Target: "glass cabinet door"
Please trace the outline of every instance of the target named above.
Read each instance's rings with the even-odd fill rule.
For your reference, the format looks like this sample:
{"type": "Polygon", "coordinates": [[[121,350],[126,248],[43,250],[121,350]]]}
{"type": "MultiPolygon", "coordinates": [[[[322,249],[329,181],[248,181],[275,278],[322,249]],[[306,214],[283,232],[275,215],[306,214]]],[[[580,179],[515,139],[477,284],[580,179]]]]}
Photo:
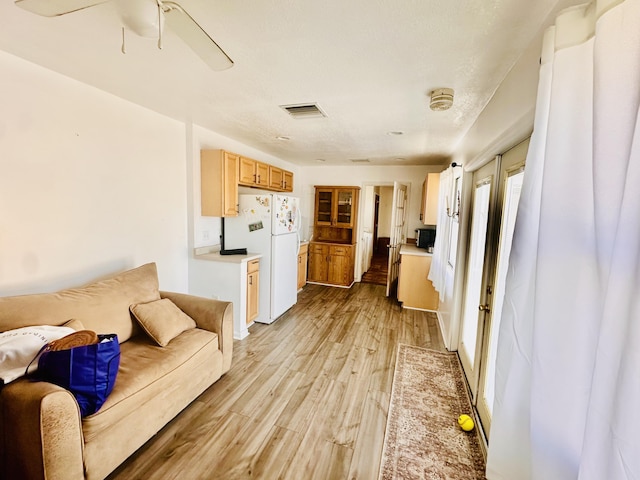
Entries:
{"type": "Polygon", "coordinates": [[[353,198],[354,192],[352,189],[346,190],[342,190],[338,189],[336,192],[337,200],[337,211],[335,217],[335,226],[348,227],[353,226],[353,198]]]}
{"type": "Polygon", "coordinates": [[[316,196],[316,225],[331,226],[333,218],[332,214],[333,208],[333,189],[318,189],[316,196]]]}

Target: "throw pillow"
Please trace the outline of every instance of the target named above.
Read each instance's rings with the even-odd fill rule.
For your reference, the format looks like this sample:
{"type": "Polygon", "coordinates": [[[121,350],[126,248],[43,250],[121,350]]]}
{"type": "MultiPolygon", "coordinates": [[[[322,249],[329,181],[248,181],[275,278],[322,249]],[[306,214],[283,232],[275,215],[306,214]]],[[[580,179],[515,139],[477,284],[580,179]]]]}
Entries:
{"type": "Polygon", "coordinates": [[[146,333],[159,345],[163,347],[167,345],[171,340],[183,332],[196,327],[195,321],[187,315],[169,299],[162,299],[155,301],[130,306],[130,310],[146,333]]]}
{"type": "Polygon", "coordinates": [[[85,330],[85,328],[83,324],[80,320],[76,319],[71,319],[69,320],[60,326],[72,328],[76,331],[85,330]]]}

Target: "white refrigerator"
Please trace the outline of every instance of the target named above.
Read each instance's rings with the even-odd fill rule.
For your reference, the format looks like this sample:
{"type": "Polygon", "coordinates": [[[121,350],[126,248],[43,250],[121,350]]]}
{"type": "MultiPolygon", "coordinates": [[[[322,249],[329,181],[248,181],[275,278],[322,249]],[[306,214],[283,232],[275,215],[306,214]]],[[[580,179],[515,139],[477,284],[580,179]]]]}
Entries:
{"type": "Polygon", "coordinates": [[[259,314],[255,321],[270,324],[290,308],[297,302],[297,258],[300,242],[299,232],[301,219],[298,198],[279,194],[255,195],[239,195],[239,217],[225,217],[225,249],[247,248],[248,252],[262,254],[260,261],[259,288],[259,314]]]}

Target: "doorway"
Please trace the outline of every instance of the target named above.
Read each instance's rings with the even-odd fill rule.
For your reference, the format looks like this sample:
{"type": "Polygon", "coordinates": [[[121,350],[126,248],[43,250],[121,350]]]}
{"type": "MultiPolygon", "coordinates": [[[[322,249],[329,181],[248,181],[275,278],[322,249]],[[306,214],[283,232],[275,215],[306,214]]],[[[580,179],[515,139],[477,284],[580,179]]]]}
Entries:
{"type": "Polygon", "coordinates": [[[364,185],[362,199],[362,215],[360,219],[360,232],[359,264],[361,268],[361,283],[366,283],[387,286],[389,249],[391,221],[391,215],[393,200],[393,186],[382,184],[364,185]]]}
{"type": "Polygon", "coordinates": [[[471,391],[473,403],[480,419],[485,436],[489,440],[493,401],[496,351],[508,263],[524,171],[524,167],[529,143],[527,139],[474,172],[471,198],[469,239],[464,288],[458,353],[471,391]]]}
{"type": "MultiPolygon", "coordinates": [[[[373,195],[374,199],[373,234],[371,249],[372,253],[367,253],[363,263],[366,267],[361,279],[361,283],[366,283],[386,286],[388,269],[388,239],[384,238],[380,239],[379,234],[380,208],[380,193],[374,189],[373,195]]],[[[366,242],[366,231],[364,238],[366,242]]]]}

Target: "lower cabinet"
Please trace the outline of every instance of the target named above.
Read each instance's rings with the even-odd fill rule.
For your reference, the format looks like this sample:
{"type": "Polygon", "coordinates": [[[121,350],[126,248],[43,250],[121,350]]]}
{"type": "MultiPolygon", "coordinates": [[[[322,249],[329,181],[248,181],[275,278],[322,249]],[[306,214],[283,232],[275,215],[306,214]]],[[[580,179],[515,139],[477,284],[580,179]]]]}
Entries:
{"type": "Polygon", "coordinates": [[[300,245],[298,256],[297,282],[297,289],[300,290],[306,285],[307,281],[308,252],[308,244],[306,243],[300,245]]]}
{"type": "Polygon", "coordinates": [[[210,247],[205,247],[195,254],[193,263],[190,267],[190,275],[193,275],[194,285],[190,290],[191,294],[209,298],[231,301],[233,305],[233,338],[240,341],[249,335],[249,327],[260,316],[259,305],[259,287],[260,254],[251,253],[244,255],[221,255],[217,252],[206,251],[210,247]]]}
{"type": "Polygon", "coordinates": [[[350,287],[354,280],[354,264],[355,244],[349,245],[318,242],[312,242],[309,246],[309,261],[308,282],[350,287]]]}
{"type": "Polygon", "coordinates": [[[253,323],[253,320],[258,316],[259,312],[259,259],[258,259],[247,262],[247,304],[246,323],[249,324],[253,323]]]}
{"type": "Polygon", "coordinates": [[[427,278],[431,266],[432,256],[421,255],[401,254],[401,258],[398,285],[398,301],[403,302],[403,307],[408,308],[422,310],[437,310],[439,305],[439,297],[431,281],[427,278]]]}

